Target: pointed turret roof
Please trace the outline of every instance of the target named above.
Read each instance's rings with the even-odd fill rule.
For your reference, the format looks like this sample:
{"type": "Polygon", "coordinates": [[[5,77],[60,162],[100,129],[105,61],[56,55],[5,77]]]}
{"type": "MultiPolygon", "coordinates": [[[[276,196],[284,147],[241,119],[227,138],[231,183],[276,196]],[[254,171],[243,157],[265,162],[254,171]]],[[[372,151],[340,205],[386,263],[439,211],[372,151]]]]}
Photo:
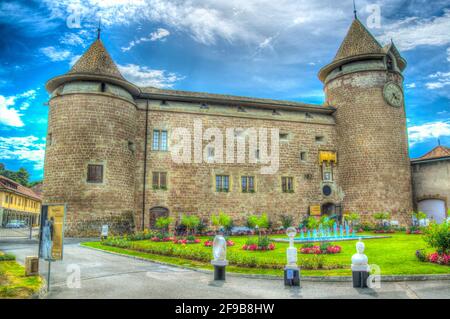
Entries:
{"type": "Polygon", "coordinates": [[[339,49],[333,61],[336,61],[348,58],[354,56],[370,54],[378,54],[383,53],[383,48],[378,42],[360,21],[358,18],[355,18],[348,31],[346,36],[339,49]]]}
{"type": "Polygon", "coordinates": [[[140,94],[140,89],[135,85],[129,82],[123,77],[118,68],[98,36],[88,49],[78,60],[73,66],[70,71],[63,75],[50,79],[46,85],[47,91],[51,93],[64,83],[74,81],[101,81],[116,84],[128,90],[131,94],[136,95],[140,94]]]}
{"type": "Polygon", "coordinates": [[[124,80],[124,79],[110,55],[107,51],[100,39],[97,39],[81,57],[74,65],[68,74],[92,74],[113,77],[118,78],[124,80]]]}

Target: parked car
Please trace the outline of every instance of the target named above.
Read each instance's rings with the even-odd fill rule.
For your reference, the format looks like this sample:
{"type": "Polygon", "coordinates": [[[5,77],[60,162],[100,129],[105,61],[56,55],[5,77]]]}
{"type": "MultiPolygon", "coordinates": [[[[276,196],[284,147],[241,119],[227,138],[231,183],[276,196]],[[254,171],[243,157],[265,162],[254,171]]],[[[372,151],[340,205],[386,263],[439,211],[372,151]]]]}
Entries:
{"type": "Polygon", "coordinates": [[[26,227],[26,223],[25,221],[15,220],[10,220],[5,226],[5,228],[24,228],[26,227]]]}

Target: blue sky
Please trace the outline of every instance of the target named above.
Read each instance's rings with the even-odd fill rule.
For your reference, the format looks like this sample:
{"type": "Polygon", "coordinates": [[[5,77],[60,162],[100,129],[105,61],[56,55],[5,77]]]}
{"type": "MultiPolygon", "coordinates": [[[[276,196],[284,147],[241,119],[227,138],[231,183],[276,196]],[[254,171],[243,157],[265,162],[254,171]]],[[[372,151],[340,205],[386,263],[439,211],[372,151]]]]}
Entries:
{"type": "MultiPolygon", "coordinates": [[[[33,180],[42,179],[46,135],[48,94],[43,86],[49,78],[65,73],[96,37],[96,28],[100,16],[103,24],[102,39],[125,78],[139,85],[175,89],[292,100],[315,103],[323,103],[322,83],[316,78],[319,69],[332,60],[353,18],[352,1],[316,0],[198,0],[192,1],[170,0],[63,0],[19,1],[3,0],[0,4],[0,161],[4,162],[10,170],[23,166],[31,171],[33,180]]],[[[438,136],[443,145],[450,146],[450,1],[401,0],[357,1],[358,16],[383,45],[392,39],[409,63],[405,73],[405,88],[411,157],[418,157],[437,145],[438,136]],[[379,25],[376,20],[378,9],[381,17],[379,25]]]]}

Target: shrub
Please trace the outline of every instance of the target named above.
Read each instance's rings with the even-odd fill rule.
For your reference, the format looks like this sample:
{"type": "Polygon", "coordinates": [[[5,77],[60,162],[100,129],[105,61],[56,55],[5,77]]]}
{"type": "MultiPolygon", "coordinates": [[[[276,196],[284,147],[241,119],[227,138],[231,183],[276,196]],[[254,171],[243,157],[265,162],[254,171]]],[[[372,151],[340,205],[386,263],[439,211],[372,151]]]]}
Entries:
{"type": "Polygon", "coordinates": [[[343,216],[345,221],[349,223],[353,226],[355,225],[358,220],[360,220],[360,215],[357,213],[351,212],[353,213],[348,213],[343,216]]]}
{"type": "Polygon", "coordinates": [[[156,219],[155,227],[161,230],[161,232],[167,232],[170,225],[173,221],[173,218],[169,217],[160,217],[156,219]]]}
{"type": "Polygon", "coordinates": [[[315,217],[311,216],[309,217],[308,217],[306,221],[306,225],[305,225],[307,229],[315,229],[319,226],[319,222],[315,217]]]}
{"type": "Polygon", "coordinates": [[[449,252],[450,242],[450,223],[448,222],[441,223],[443,224],[432,223],[425,229],[423,238],[426,243],[433,248],[437,249],[438,254],[446,254],[449,252]]]}
{"type": "Polygon", "coordinates": [[[440,254],[436,252],[436,253],[431,254],[428,256],[428,260],[433,263],[435,263],[445,265],[449,264],[450,260],[450,255],[444,254],[446,253],[440,254]]]}
{"type": "Polygon", "coordinates": [[[193,232],[200,223],[200,218],[194,215],[182,215],[181,220],[181,224],[186,227],[187,233],[188,235],[192,230],[193,232]]]}
{"type": "Polygon", "coordinates": [[[4,253],[0,252],[0,261],[13,261],[17,258],[13,255],[8,253],[4,253]]]}
{"type": "Polygon", "coordinates": [[[249,228],[254,229],[257,227],[260,229],[266,229],[268,228],[270,224],[267,214],[263,213],[261,216],[251,215],[247,218],[247,225],[249,228]]]}
{"type": "Polygon", "coordinates": [[[281,223],[284,229],[286,229],[292,226],[293,222],[293,217],[289,215],[280,215],[281,223]]]}
{"type": "Polygon", "coordinates": [[[233,221],[231,217],[231,216],[228,215],[220,211],[218,215],[212,215],[211,218],[212,224],[215,226],[222,227],[226,229],[232,226],[233,221]]]}
{"type": "Polygon", "coordinates": [[[423,249],[418,249],[420,250],[417,250],[415,254],[418,260],[422,262],[428,261],[427,260],[427,256],[423,249]]]}

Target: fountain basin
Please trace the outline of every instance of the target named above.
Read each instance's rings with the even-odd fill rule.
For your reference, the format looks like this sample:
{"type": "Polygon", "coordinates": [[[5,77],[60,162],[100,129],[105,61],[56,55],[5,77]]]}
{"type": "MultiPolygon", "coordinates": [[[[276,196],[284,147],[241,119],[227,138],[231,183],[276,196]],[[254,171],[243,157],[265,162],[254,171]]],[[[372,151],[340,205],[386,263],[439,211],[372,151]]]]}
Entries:
{"type": "MultiPolygon", "coordinates": [[[[328,242],[347,241],[363,239],[376,239],[391,238],[391,236],[387,236],[367,235],[363,235],[359,236],[358,235],[354,236],[341,236],[333,237],[335,236],[325,237],[303,237],[305,238],[298,237],[294,238],[294,243],[303,243],[324,242],[328,242]]],[[[270,240],[277,242],[289,242],[289,239],[279,238],[273,238],[270,240]]]]}

